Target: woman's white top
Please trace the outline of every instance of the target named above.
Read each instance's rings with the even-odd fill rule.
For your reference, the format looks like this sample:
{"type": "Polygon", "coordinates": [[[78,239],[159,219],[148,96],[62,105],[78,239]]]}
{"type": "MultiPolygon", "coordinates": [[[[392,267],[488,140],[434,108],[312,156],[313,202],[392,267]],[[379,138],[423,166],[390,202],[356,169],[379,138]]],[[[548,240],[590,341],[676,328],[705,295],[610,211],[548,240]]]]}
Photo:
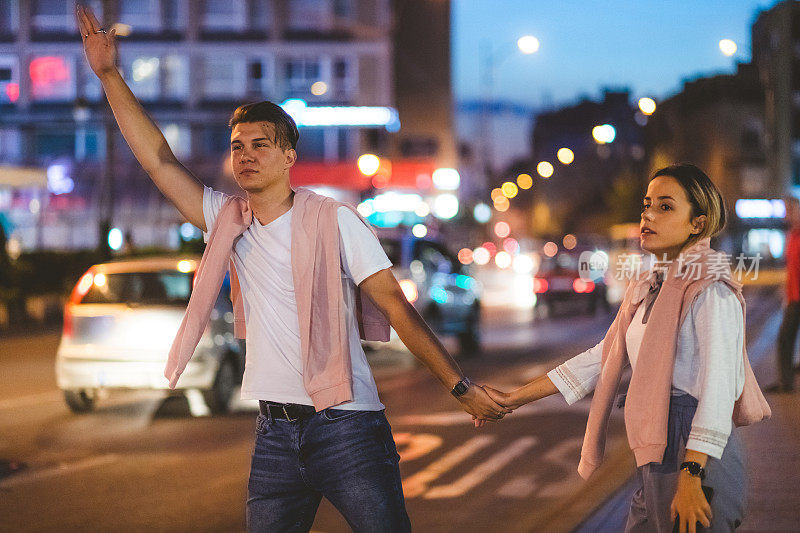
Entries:
{"type": "MultiPolygon", "coordinates": [[[[735,402],[742,393],[745,378],[743,354],[744,324],[741,304],[731,289],[721,281],[716,281],[704,290],[694,302],[679,331],[672,383],[672,395],[686,393],[697,399],[698,404],[686,448],[720,459],[732,429],[732,415],[735,402]]],[[[568,404],[572,404],[594,390],[600,373],[603,345],[602,341],[594,347],[574,357],[552,370],[547,375],[564,397],[568,404]]],[[[645,305],[639,304],[626,334],[626,343],[629,362],[635,373],[639,350],[647,324],[642,324],[645,305]]]]}

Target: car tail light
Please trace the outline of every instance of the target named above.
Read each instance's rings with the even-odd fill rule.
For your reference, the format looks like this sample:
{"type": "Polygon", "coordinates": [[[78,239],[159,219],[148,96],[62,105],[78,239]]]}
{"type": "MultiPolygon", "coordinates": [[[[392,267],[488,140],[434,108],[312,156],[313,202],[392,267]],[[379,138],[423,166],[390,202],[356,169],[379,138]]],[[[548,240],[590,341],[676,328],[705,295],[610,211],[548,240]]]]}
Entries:
{"type": "Polygon", "coordinates": [[[62,337],[67,338],[72,337],[73,331],[73,318],[71,310],[72,306],[71,302],[65,305],[63,316],[63,324],[62,337]]]}
{"type": "Polygon", "coordinates": [[[546,292],[548,289],[548,284],[547,280],[540,278],[534,278],[534,293],[538,294],[546,292]]]}
{"type": "Polygon", "coordinates": [[[407,279],[402,279],[399,283],[407,300],[412,303],[418,299],[418,292],[416,283],[414,281],[407,279]]]}
{"type": "Polygon", "coordinates": [[[576,278],[573,282],[573,290],[578,293],[589,293],[593,291],[595,287],[594,281],[588,280],[584,280],[580,278],[576,278]]]}
{"type": "Polygon", "coordinates": [[[62,333],[64,337],[71,337],[73,332],[73,325],[72,306],[80,303],[82,299],[92,286],[95,280],[95,275],[93,269],[89,268],[83,275],[76,284],[64,309],[64,316],[63,329],[62,333]]]}
{"type": "Polygon", "coordinates": [[[90,268],[78,281],[73,290],[69,299],[68,304],[79,304],[83,298],[92,286],[94,282],[94,271],[90,268]]]}

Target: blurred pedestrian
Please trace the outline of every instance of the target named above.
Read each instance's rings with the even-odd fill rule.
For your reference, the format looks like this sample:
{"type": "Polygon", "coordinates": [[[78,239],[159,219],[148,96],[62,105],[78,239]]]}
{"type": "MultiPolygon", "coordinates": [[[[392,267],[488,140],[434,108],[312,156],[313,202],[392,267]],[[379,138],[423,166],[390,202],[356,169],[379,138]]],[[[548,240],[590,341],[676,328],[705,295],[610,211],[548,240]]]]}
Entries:
{"type": "Polygon", "coordinates": [[[360,339],[389,340],[389,326],[459,401],[463,409],[481,420],[497,420],[510,411],[491,400],[485,390],[471,384],[405,296],[390,269],[391,264],[368,222],[352,207],[303,188],[291,188],[289,176],[297,157],[298,130],[292,118],[275,103],[263,102],[237,107],[230,120],[231,134],[230,159],[235,181],[244,191],[245,199],[205,187],[178,161],[117,70],[114,29],[107,34],[89,9],[78,7],[79,25],[88,62],[101,82],[117,122],[134,155],[156,185],[186,219],[206,233],[208,243],[195,278],[195,284],[184,320],[171,350],[164,373],[174,389],[202,334],[229,263],[234,307],[234,328],[238,337],[246,333],[246,362],[242,384],[242,398],[260,401],[250,473],[246,514],[248,531],[309,531],[322,496],[328,498],[356,531],[410,531],[399,472],[399,456],[360,339]]]}
{"type": "Polygon", "coordinates": [[[785,304],[782,323],[778,334],[777,351],[777,363],[779,375],[779,381],[765,388],[766,392],[781,393],[790,393],[794,391],[794,357],[796,349],[797,336],[800,325],[800,202],[797,198],[790,196],[785,198],[785,214],[787,226],[785,253],[785,270],[786,274],[785,289],[785,304]]]}
{"type": "Polygon", "coordinates": [[[594,390],[578,473],[587,479],[602,463],[607,424],[624,368],[632,366],[631,384],[619,404],[625,408],[625,423],[629,442],[637,462],[636,489],[630,507],[626,532],[671,531],[677,520],[680,532],[694,532],[698,523],[712,531],[732,531],[743,520],[747,481],[741,442],[733,426],[754,423],[770,416],[770,410],[756,382],[745,351],[744,302],[740,284],[732,280],[729,258],[710,249],[710,238],[722,231],[726,221],[723,197],[707,175],[695,166],[683,164],[658,170],[650,181],[641,209],[640,246],[657,257],[657,266],[630,281],[615,321],[601,342],[513,392],[505,393],[485,387],[498,402],[511,408],[560,392],[570,405],[594,390]]]}

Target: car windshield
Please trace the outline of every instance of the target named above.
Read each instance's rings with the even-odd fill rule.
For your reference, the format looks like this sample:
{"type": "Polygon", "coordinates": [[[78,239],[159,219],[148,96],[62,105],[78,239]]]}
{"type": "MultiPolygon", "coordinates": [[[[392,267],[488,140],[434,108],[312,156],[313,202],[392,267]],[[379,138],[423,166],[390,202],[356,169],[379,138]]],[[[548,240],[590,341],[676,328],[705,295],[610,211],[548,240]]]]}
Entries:
{"type": "Polygon", "coordinates": [[[108,303],[121,304],[179,305],[183,306],[188,303],[192,286],[192,273],[184,273],[170,270],[157,272],[132,272],[95,275],[93,284],[80,303],[87,304],[108,303]]]}

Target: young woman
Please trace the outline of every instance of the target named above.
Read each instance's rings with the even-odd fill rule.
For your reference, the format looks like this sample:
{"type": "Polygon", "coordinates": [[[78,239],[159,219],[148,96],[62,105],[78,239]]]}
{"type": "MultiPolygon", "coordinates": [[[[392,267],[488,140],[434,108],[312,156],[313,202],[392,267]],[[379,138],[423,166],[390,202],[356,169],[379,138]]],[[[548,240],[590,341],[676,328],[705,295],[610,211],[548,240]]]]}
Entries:
{"type": "Polygon", "coordinates": [[[594,390],[578,472],[586,479],[601,463],[606,429],[623,370],[630,365],[633,371],[624,401],[627,436],[637,462],[638,487],[631,502],[626,531],[671,531],[677,518],[681,532],[694,532],[698,522],[712,531],[731,531],[741,523],[744,512],[746,476],[743,451],[734,426],[749,424],[769,417],[770,411],[752,373],[744,347],[744,302],[739,284],[731,279],[728,257],[709,248],[710,238],[718,234],[725,226],[725,210],[722,195],[705,173],[693,165],[683,164],[660,169],[651,179],[642,205],[640,247],[656,256],[655,267],[632,278],[618,313],[605,338],[599,344],[509,394],[486,387],[495,400],[512,409],[560,391],[570,405],[594,390]]]}

